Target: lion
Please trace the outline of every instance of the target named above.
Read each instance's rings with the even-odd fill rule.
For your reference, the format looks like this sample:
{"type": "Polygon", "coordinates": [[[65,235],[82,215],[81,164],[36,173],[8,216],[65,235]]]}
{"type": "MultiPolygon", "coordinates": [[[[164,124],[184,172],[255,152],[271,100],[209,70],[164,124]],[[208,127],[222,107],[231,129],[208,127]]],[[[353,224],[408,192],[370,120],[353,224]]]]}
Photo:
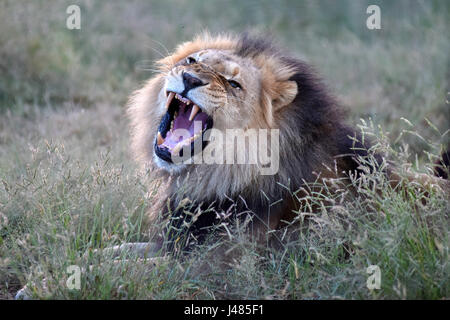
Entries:
{"type": "MultiPolygon", "coordinates": [[[[152,174],[166,182],[160,188],[155,202],[148,215],[150,223],[162,217],[171,217],[168,229],[169,238],[159,244],[173,250],[180,234],[169,230],[179,230],[182,225],[189,226],[185,232],[198,242],[208,234],[208,228],[218,221],[218,212],[231,213],[227,217],[244,212],[243,216],[252,218],[251,227],[253,238],[262,239],[271,230],[276,230],[295,218],[294,212],[300,207],[292,198],[292,190],[298,190],[319,176],[323,179],[346,177],[351,173],[360,174],[358,158],[367,156],[371,141],[362,139],[357,130],[346,124],[343,110],[310,65],[284,53],[266,38],[244,35],[223,34],[215,36],[205,33],[175,48],[175,52],[159,61],[159,72],[131,96],[128,106],[128,114],[131,121],[132,149],[137,160],[144,166],[150,166],[152,174]],[[277,131],[278,143],[262,146],[254,140],[241,145],[244,161],[239,162],[236,155],[230,157],[231,163],[224,160],[236,146],[225,143],[226,139],[211,139],[208,133],[213,130],[223,132],[229,130],[240,130],[236,136],[243,135],[252,130],[264,132],[268,141],[276,139],[267,132],[277,131]],[[272,174],[260,174],[263,166],[259,156],[260,152],[278,153],[277,171],[272,174]],[[219,154],[214,163],[205,163],[200,156],[219,154]],[[185,134],[175,134],[181,130],[185,134]],[[248,159],[258,159],[252,163],[248,159]]],[[[398,183],[400,179],[387,169],[386,173],[398,183]]],[[[380,155],[375,155],[375,166],[383,161],[380,155]]],[[[435,183],[426,178],[427,183],[435,183]]]]}
{"type": "MultiPolygon", "coordinates": [[[[359,159],[366,157],[371,146],[369,139],[362,139],[361,134],[346,123],[344,111],[310,65],[281,51],[267,38],[244,35],[223,34],[215,36],[205,33],[178,46],[174,53],[158,61],[159,72],[130,96],[127,110],[131,125],[131,149],[136,160],[161,182],[154,202],[147,215],[150,230],[160,218],[169,220],[164,230],[157,230],[158,238],[150,243],[127,243],[103,250],[118,258],[124,252],[131,252],[142,257],[156,257],[164,250],[170,253],[178,250],[185,252],[205,239],[211,232],[211,227],[225,219],[249,219],[247,231],[256,242],[266,241],[271,231],[280,229],[294,219],[301,204],[292,197],[292,192],[303,188],[306,184],[317,181],[318,177],[325,183],[327,179],[348,178],[362,173],[359,159]],[[261,154],[278,156],[269,158],[277,164],[267,173],[267,161],[262,161],[261,154]],[[235,131],[231,139],[214,137],[214,132],[235,131]],[[233,142],[242,136],[244,140],[239,149],[233,142]],[[253,140],[249,132],[262,133],[253,140]],[[205,162],[206,155],[215,161],[205,162]]],[[[423,185],[442,186],[450,191],[447,181],[424,175],[411,177],[423,185]]],[[[436,176],[447,178],[449,155],[445,153],[436,170],[436,176]]],[[[401,182],[401,178],[391,168],[383,168],[394,187],[401,182]]],[[[373,171],[384,162],[380,154],[374,154],[373,171]]],[[[25,288],[18,293],[17,298],[24,294],[25,288]]]]}

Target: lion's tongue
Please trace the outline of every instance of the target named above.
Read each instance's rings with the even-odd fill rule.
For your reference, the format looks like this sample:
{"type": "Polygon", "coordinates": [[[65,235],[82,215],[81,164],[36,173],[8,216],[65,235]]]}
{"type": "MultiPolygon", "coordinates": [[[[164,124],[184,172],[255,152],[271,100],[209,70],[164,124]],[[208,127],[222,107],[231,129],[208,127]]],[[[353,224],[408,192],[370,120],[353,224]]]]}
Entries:
{"type": "Polygon", "coordinates": [[[171,151],[181,142],[183,146],[192,143],[191,138],[196,134],[201,132],[204,128],[208,117],[206,113],[202,112],[198,112],[192,121],[188,120],[192,110],[192,105],[190,106],[180,105],[180,108],[178,112],[178,116],[174,119],[173,126],[171,130],[167,132],[166,137],[162,145],[166,147],[171,151]],[[176,131],[178,129],[185,129],[181,130],[176,131]]]}

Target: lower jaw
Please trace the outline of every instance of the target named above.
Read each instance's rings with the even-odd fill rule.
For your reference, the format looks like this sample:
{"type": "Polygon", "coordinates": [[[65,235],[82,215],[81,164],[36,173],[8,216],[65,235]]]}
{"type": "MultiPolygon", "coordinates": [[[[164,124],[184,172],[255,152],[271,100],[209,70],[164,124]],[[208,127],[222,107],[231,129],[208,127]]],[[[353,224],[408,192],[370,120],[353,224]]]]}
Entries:
{"type": "Polygon", "coordinates": [[[166,148],[159,147],[155,142],[155,156],[168,163],[175,165],[183,164],[186,161],[192,160],[197,154],[202,152],[208,143],[208,141],[203,140],[204,134],[202,132],[201,136],[196,139],[192,142],[181,147],[176,150],[172,150],[170,151],[166,148]],[[188,154],[186,155],[186,151],[188,154]]]}
{"type": "Polygon", "coordinates": [[[171,174],[177,174],[182,172],[187,168],[187,164],[175,164],[171,162],[166,161],[160,158],[158,155],[154,154],[154,162],[158,168],[171,174]]]}

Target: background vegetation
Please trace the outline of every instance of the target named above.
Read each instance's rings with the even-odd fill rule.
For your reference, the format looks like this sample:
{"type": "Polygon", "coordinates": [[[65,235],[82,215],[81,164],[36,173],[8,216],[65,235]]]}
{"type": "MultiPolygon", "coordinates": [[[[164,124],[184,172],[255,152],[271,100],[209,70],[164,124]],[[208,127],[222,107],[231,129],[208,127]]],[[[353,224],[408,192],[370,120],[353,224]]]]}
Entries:
{"type": "MultiPolygon", "coordinates": [[[[349,110],[349,120],[359,124],[376,137],[377,147],[387,151],[400,168],[416,172],[430,172],[430,164],[449,140],[450,42],[450,3],[446,1],[297,1],[179,0],[157,1],[86,1],[2,0],[0,4],[0,207],[0,298],[10,299],[19,288],[28,282],[36,298],[153,298],[158,299],[191,298],[449,298],[448,232],[449,204],[442,192],[434,191],[425,205],[419,201],[422,190],[413,184],[406,184],[404,194],[397,196],[377,173],[367,175],[364,181],[357,181],[362,196],[343,202],[341,195],[325,191],[308,200],[315,203],[328,199],[333,205],[323,205],[306,228],[297,229],[298,238],[277,251],[257,252],[242,239],[238,229],[234,231],[233,243],[242,249],[243,255],[228,272],[205,278],[190,272],[214,244],[209,243],[186,261],[163,263],[155,268],[131,259],[116,266],[107,258],[86,256],[86,252],[126,241],[144,241],[152,238],[141,225],[142,214],[152,203],[151,177],[138,171],[128,152],[129,139],[124,107],[128,95],[153,73],[153,61],[167,54],[180,42],[205,29],[213,32],[250,30],[271,33],[283,47],[315,66],[338,98],[349,110]],[[83,274],[81,291],[70,291],[64,284],[66,267],[73,264],[95,268],[83,274]],[[369,4],[379,4],[382,16],[382,29],[373,31],[366,29],[366,9],[369,4]],[[373,263],[382,269],[382,289],[371,291],[366,288],[366,267],[373,263]],[[71,3],[81,6],[81,30],[67,30],[66,9],[71,3]]],[[[309,214],[307,208],[298,217],[309,214]]]]}

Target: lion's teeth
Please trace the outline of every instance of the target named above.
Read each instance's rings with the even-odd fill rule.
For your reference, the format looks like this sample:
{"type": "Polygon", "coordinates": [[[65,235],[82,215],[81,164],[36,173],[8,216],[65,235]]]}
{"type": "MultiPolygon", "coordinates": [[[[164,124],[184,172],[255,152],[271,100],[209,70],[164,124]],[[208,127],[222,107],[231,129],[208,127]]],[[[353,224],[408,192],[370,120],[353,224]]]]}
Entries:
{"type": "Polygon", "coordinates": [[[195,104],[194,103],[189,119],[189,121],[192,121],[197,113],[199,112],[200,108],[195,104]]]}
{"type": "Polygon", "coordinates": [[[176,99],[177,99],[188,105],[192,102],[189,99],[185,98],[178,94],[175,95],[176,99]]]}
{"type": "Polygon", "coordinates": [[[193,142],[201,135],[197,134],[189,138],[187,138],[177,143],[175,147],[171,150],[172,154],[175,153],[179,153],[179,152],[183,147],[188,146],[193,142]]]}
{"type": "Polygon", "coordinates": [[[166,111],[167,111],[173,98],[174,98],[175,94],[174,92],[170,92],[166,102],[166,107],[165,105],[166,111]]]}
{"type": "Polygon", "coordinates": [[[164,141],[164,140],[160,132],[158,132],[157,137],[157,145],[161,145],[164,141]]]}

